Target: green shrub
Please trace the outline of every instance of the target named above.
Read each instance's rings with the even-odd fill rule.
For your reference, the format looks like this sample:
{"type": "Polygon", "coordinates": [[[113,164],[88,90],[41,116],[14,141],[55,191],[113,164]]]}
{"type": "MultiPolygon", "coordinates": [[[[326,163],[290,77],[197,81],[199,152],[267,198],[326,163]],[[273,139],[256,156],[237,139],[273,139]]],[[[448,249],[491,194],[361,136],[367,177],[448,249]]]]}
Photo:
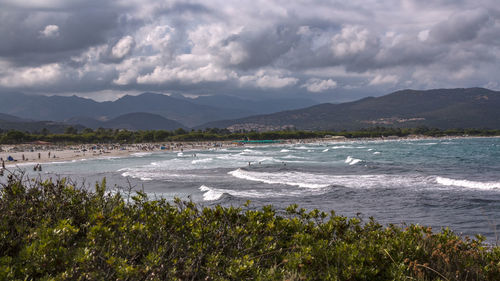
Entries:
{"type": "Polygon", "coordinates": [[[216,206],[212,208],[202,207],[187,201],[150,200],[145,193],[128,194],[116,190],[107,192],[104,181],[92,192],[76,186],[67,179],[55,181],[23,181],[21,177],[13,176],[0,190],[0,280],[500,280],[500,248],[484,244],[484,238],[462,238],[447,229],[435,234],[429,228],[413,224],[403,229],[393,225],[383,226],[371,219],[365,223],[360,219],[337,216],[333,211],[329,214],[315,210],[308,212],[293,204],[280,216],[270,205],[255,211],[246,204],[240,208],[216,206]]]}

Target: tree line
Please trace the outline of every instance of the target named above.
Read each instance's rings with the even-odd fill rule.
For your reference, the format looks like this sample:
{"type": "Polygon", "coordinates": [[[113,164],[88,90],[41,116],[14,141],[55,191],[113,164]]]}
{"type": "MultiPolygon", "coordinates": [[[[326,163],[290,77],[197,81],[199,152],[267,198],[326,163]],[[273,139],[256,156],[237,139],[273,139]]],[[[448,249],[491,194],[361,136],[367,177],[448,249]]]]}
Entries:
{"type": "Polygon", "coordinates": [[[133,131],[118,129],[107,129],[101,128],[94,130],[87,128],[79,131],[72,127],[68,127],[64,133],[60,134],[55,134],[51,133],[47,130],[32,133],[13,130],[5,131],[0,130],[0,144],[16,144],[27,143],[35,141],[44,141],[54,143],[66,143],[70,144],[93,143],[132,143],[155,142],[198,141],[215,141],[238,140],[246,139],[253,140],[305,139],[308,138],[323,138],[329,136],[340,136],[348,138],[375,138],[395,136],[400,137],[406,137],[412,135],[420,135],[433,137],[452,136],[500,136],[500,130],[480,129],[452,129],[442,130],[435,128],[420,127],[414,128],[395,128],[377,127],[352,131],[303,131],[291,130],[262,132],[250,131],[246,131],[232,132],[227,129],[211,128],[203,130],[194,130],[188,131],[181,128],[172,131],[160,130],[155,130],[133,131]]]}

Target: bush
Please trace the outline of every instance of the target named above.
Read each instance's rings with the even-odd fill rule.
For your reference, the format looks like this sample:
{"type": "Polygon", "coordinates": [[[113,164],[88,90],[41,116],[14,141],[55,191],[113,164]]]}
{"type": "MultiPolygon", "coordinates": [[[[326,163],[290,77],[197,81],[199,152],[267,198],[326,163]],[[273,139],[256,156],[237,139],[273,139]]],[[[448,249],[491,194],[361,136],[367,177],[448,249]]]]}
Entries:
{"type": "Polygon", "coordinates": [[[318,280],[500,280],[500,248],[485,245],[481,236],[475,239],[461,238],[448,229],[435,233],[423,226],[411,225],[403,229],[393,225],[383,226],[371,219],[365,223],[359,217],[351,218],[336,215],[333,211],[329,214],[315,210],[309,212],[293,204],[280,216],[270,205],[256,211],[247,204],[239,208],[216,206],[212,208],[202,207],[188,201],[150,200],[143,191],[132,194],[118,190],[107,191],[104,182],[96,185],[94,192],[78,187],[68,179],[53,181],[23,181],[21,177],[11,176],[10,180],[0,188],[0,280],[318,280]]]}

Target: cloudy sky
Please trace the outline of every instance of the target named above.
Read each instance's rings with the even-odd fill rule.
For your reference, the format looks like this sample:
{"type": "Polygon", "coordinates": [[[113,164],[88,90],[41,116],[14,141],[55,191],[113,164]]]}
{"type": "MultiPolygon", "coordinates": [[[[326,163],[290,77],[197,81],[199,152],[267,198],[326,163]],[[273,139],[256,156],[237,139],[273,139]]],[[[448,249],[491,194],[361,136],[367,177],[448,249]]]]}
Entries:
{"type": "Polygon", "coordinates": [[[197,95],[225,94],[247,97],[303,97],[332,102],[356,99],[363,96],[378,95],[405,88],[421,89],[477,86],[500,90],[500,7],[495,0],[353,0],[349,1],[321,0],[316,1],[258,0],[241,1],[213,0],[194,1],[120,0],[0,0],[0,92],[15,91],[36,94],[75,94],[100,100],[113,99],[126,93],[132,94],[148,91],[197,95]]]}

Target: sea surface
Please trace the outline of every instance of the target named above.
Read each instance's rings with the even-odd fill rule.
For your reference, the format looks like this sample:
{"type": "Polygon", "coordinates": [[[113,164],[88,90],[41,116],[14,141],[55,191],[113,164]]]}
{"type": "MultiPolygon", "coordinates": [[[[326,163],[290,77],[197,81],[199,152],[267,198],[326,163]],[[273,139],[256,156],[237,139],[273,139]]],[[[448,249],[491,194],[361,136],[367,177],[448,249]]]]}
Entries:
{"type": "Polygon", "coordinates": [[[107,158],[58,163],[45,164],[41,175],[25,167],[28,175],[54,179],[68,176],[79,183],[90,187],[106,176],[108,186],[141,189],[154,196],[170,199],[179,197],[210,206],[217,204],[240,206],[248,200],[254,208],[270,204],[280,211],[293,203],[307,209],[334,210],[337,214],[352,217],[358,214],[365,219],[372,216],[378,221],[385,224],[418,223],[422,225],[432,226],[435,231],[447,226],[459,233],[471,236],[478,233],[486,236],[489,242],[495,243],[500,229],[500,138],[459,138],[448,139],[330,142],[312,144],[266,145],[178,152],[137,153],[124,158],[107,158]]]}

